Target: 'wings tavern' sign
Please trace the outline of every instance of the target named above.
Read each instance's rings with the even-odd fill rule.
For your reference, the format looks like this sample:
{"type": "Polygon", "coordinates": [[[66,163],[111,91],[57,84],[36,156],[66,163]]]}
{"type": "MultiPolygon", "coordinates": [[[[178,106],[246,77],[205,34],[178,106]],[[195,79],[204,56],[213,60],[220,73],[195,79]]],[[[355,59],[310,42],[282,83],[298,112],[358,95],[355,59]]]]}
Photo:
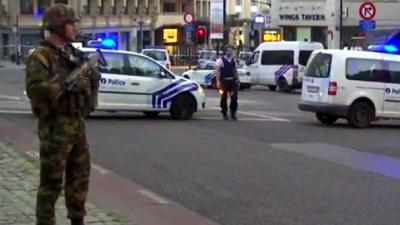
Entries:
{"type": "Polygon", "coordinates": [[[325,21],[325,15],[321,14],[280,14],[279,16],[280,20],[284,20],[297,21],[301,20],[304,21],[325,21]]]}

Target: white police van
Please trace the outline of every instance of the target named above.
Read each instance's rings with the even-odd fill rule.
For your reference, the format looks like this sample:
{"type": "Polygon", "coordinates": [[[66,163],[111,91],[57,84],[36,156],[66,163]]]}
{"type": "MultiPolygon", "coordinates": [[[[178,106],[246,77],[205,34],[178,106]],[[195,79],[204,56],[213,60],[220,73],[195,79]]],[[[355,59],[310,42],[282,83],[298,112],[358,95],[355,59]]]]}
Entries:
{"type": "MultiPolygon", "coordinates": [[[[315,112],[318,120],[325,124],[332,124],[341,118],[347,119],[349,124],[355,127],[366,127],[370,125],[371,121],[379,119],[400,119],[400,56],[392,54],[363,51],[331,50],[321,50],[313,53],[307,66],[307,70],[305,75],[299,107],[301,110],[315,112]]],[[[383,46],[379,52],[399,52],[396,46],[383,46]]]]}
{"type": "MultiPolygon", "coordinates": [[[[114,50],[101,50],[108,65],[106,67],[98,65],[98,69],[102,76],[100,83],[97,111],[136,111],[143,112],[149,116],[155,116],[162,112],[169,112],[174,119],[189,119],[196,111],[204,109],[206,97],[202,88],[199,84],[179,76],[175,76],[171,71],[153,59],[144,55],[128,51],[114,50]]],[[[88,54],[95,53],[96,48],[81,48],[80,50],[88,54]]]]}
{"type": "Polygon", "coordinates": [[[323,44],[316,42],[288,41],[283,41],[279,42],[268,42],[262,43],[256,48],[251,57],[247,62],[247,66],[244,67],[245,73],[250,73],[252,85],[265,85],[269,87],[269,89],[274,90],[278,87],[280,91],[288,92],[296,88],[300,88],[306,65],[310,55],[314,50],[323,49],[323,44]]]}

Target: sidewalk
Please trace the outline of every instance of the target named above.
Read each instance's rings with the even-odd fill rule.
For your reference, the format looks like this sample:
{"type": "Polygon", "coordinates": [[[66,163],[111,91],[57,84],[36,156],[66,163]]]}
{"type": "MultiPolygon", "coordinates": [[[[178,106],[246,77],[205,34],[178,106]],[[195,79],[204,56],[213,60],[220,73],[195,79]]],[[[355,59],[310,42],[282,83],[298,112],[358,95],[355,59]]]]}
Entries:
{"type": "Polygon", "coordinates": [[[20,65],[18,65],[15,63],[11,61],[4,60],[0,60],[0,70],[3,69],[25,69],[25,65],[21,60],[20,65]]]}
{"type": "MultiPolygon", "coordinates": [[[[35,224],[35,213],[36,193],[39,175],[38,162],[36,159],[29,159],[22,156],[13,150],[11,145],[6,145],[0,142],[0,224],[14,225],[30,225],[35,224]]],[[[106,212],[97,208],[92,203],[87,203],[88,214],[85,218],[86,224],[97,225],[134,225],[116,213],[110,212],[106,212]]],[[[66,212],[63,195],[61,195],[57,203],[56,209],[57,225],[69,225],[70,223],[66,216],[66,212]]]]}

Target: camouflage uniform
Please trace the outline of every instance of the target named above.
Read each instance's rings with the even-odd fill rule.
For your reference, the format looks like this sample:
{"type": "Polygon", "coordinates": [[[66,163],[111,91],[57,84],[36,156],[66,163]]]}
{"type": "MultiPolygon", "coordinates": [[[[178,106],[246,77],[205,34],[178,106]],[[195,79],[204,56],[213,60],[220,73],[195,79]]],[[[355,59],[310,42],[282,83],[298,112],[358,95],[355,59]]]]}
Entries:
{"type": "Polygon", "coordinates": [[[79,51],[68,45],[64,51],[45,40],[30,56],[27,62],[26,73],[26,91],[31,101],[32,109],[39,119],[38,128],[40,143],[40,183],[37,195],[37,225],[55,225],[55,204],[62,190],[64,173],[65,175],[65,196],[69,219],[83,218],[86,213],[84,206],[88,191],[90,168],[90,157],[85,132],[84,116],[94,108],[94,101],[97,97],[100,75],[91,68],[79,76],[76,89],[72,91],[63,91],[59,98],[50,97],[49,85],[55,82],[60,82],[80,65],[73,62],[79,51]],[[91,90],[85,90],[83,84],[83,76],[90,76],[91,90]]]}

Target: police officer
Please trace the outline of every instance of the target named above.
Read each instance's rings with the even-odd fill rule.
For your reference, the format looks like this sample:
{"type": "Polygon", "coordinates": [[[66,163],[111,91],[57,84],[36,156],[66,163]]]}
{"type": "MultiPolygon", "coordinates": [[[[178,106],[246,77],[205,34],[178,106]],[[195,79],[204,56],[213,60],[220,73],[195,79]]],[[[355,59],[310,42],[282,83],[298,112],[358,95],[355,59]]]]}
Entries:
{"type": "Polygon", "coordinates": [[[228,45],[224,47],[224,55],[216,61],[216,71],[217,87],[220,91],[221,97],[220,105],[221,107],[221,111],[224,120],[229,120],[228,113],[227,115],[228,109],[227,103],[228,93],[230,97],[230,115],[232,120],[237,120],[236,112],[238,105],[238,91],[239,81],[238,74],[236,66],[236,61],[233,55],[233,47],[228,45]]]}
{"type": "Polygon", "coordinates": [[[82,57],[81,52],[71,46],[70,42],[74,41],[78,31],[77,26],[79,19],[71,8],[63,4],[57,4],[48,8],[43,17],[43,28],[50,33],[28,58],[26,70],[26,92],[30,99],[33,112],[38,116],[38,134],[40,141],[40,182],[37,194],[37,204],[36,209],[37,225],[55,225],[55,205],[64,184],[67,211],[72,225],[84,225],[85,203],[88,191],[90,168],[90,159],[85,132],[84,116],[95,107],[95,100],[97,96],[100,76],[92,67],[85,67],[82,73],[78,75],[75,88],[71,90],[67,90],[63,81],[72,71],[80,66],[78,57],[82,57]]]}

